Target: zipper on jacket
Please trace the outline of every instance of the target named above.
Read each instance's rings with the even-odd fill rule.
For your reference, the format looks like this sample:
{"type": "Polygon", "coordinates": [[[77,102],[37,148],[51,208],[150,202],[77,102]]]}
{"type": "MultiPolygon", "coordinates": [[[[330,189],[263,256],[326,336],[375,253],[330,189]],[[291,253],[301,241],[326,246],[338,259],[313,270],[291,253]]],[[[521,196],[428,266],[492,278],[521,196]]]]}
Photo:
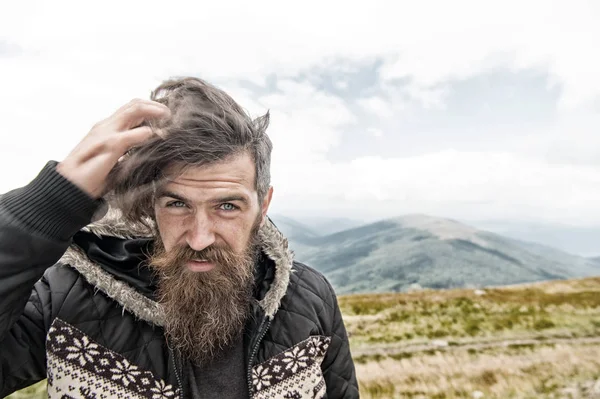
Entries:
{"type": "Polygon", "coordinates": [[[261,327],[259,329],[260,334],[258,339],[255,344],[248,362],[247,377],[249,392],[250,397],[254,396],[253,395],[252,378],[252,366],[259,347],[261,342],[266,334],[271,324],[271,318],[266,318],[266,323],[264,318],[261,323],[261,327]]]}
{"type": "Polygon", "coordinates": [[[184,399],[184,395],[183,394],[184,388],[180,377],[179,372],[175,358],[175,354],[173,350],[169,347],[169,350],[171,354],[171,356],[173,360],[173,364],[176,377],[177,380],[180,388],[180,396],[179,394],[180,399],[184,399]]]}

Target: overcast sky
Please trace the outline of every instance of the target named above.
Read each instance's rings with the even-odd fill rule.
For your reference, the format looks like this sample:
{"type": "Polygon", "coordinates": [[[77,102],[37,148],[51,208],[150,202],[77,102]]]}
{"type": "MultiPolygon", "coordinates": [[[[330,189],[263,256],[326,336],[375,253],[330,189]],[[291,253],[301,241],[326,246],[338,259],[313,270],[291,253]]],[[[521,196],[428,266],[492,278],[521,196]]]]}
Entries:
{"type": "Polygon", "coordinates": [[[293,215],[314,214],[371,219],[417,212],[466,220],[494,220],[558,222],[574,225],[600,225],[600,2],[590,1],[359,1],[245,1],[157,1],[47,2],[23,1],[0,7],[0,193],[29,182],[49,159],[61,160],[95,123],[132,98],[148,96],[151,89],[168,77],[186,75],[199,76],[228,90],[255,117],[270,109],[272,116],[274,211],[293,215]]]}

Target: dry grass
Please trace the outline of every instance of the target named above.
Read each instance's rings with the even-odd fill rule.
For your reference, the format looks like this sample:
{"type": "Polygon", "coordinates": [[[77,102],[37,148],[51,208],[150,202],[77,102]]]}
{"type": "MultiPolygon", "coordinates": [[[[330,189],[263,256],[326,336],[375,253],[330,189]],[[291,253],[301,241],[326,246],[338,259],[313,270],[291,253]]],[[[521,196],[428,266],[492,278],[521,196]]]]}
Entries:
{"type": "Polygon", "coordinates": [[[353,349],[370,348],[377,346],[413,344],[439,338],[458,341],[539,336],[600,336],[600,278],[567,282],[545,283],[538,286],[528,286],[486,290],[485,295],[476,295],[473,290],[428,291],[404,294],[362,295],[341,297],[340,302],[347,326],[352,338],[353,349]],[[557,291],[553,284],[559,285],[565,291],[557,291]]]}
{"type": "Polygon", "coordinates": [[[47,398],[46,384],[45,380],[36,384],[6,397],[8,399],[43,399],[47,398]]]}
{"type": "Polygon", "coordinates": [[[483,392],[485,398],[534,398],[551,397],[559,392],[561,388],[580,380],[596,379],[600,374],[600,345],[591,346],[581,346],[561,345],[487,351],[481,353],[458,350],[443,353],[437,352],[401,359],[389,357],[356,365],[361,387],[361,397],[366,398],[472,398],[475,391],[483,392]]]}
{"type": "MultiPolygon", "coordinates": [[[[584,343],[582,337],[600,337],[600,277],[579,280],[561,281],[488,289],[480,296],[473,290],[424,291],[403,294],[359,295],[340,297],[340,303],[351,338],[351,345],[355,359],[362,398],[472,398],[475,392],[481,392],[483,398],[571,398],[564,388],[595,381],[600,375],[600,343],[584,343]],[[510,345],[517,339],[527,339],[528,345],[510,345]],[[436,340],[448,346],[439,349],[434,344],[436,340]]],[[[583,388],[572,388],[581,394],[583,388]]]]}

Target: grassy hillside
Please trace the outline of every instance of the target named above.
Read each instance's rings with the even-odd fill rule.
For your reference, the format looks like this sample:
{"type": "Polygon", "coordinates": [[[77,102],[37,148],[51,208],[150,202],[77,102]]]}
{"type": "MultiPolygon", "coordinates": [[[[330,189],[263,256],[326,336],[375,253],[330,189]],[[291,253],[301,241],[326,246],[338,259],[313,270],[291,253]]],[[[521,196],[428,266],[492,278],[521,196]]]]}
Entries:
{"type": "Polygon", "coordinates": [[[8,399],[46,399],[48,396],[46,390],[46,381],[41,382],[36,384],[6,397],[8,399]]]}
{"type": "Polygon", "coordinates": [[[425,291],[400,294],[356,295],[339,297],[351,339],[351,345],[364,398],[559,398],[591,397],[593,389],[600,390],[600,336],[600,278],[590,278],[581,280],[558,281],[480,291],[476,290],[425,291]]]}
{"type": "MultiPolygon", "coordinates": [[[[425,291],[402,293],[340,296],[339,301],[349,333],[360,385],[362,398],[423,398],[441,399],[464,398],[528,399],[539,398],[593,398],[593,391],[600,391],[600,277],[576,280],[549,282],[485,290],[469,290],[425,291]]],[[[10,398],[44,398],[43,384],[25,393],[16,394],[10,398]]]]}

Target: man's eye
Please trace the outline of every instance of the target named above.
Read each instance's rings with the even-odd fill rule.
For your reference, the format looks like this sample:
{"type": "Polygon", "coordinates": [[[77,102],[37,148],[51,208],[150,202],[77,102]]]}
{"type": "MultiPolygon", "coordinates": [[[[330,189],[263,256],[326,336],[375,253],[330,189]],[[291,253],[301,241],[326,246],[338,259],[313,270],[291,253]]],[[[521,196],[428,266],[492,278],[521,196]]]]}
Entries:
{"type": "Polygon", "coordinates": [[[220,206],[220,207],[222,210],[229,211],[233,211],[238,209],[238,207],[230,203],[225,203],[220,206]]]}
{"type": "Polygon", "coordinates": [[[180,201],[173,201],[166,204],[167,207],[171,207],[176,208],[185,207],[186,205],[184,202],[180,201]]]}

